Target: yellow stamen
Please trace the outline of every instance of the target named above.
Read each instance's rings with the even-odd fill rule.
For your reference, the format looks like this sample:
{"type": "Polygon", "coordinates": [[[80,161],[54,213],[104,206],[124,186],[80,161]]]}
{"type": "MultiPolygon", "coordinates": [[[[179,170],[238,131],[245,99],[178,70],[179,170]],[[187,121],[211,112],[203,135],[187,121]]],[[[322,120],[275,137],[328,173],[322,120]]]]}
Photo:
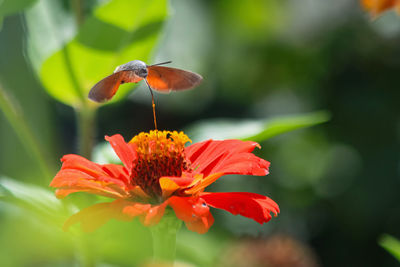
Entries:
{"type": "Polygon", "coordinates": [[[182,150],[187,142],[193,142],[182,132],[172,131],[163,131],[153,130],[148,133],[142,132],[137,135],[131,139],[130,143],[134,143],[137,145],[137,149],[138,153],[146,153],[146,151],[155,149],[159,152],[166,152],[174,150],[177,151],[182,150]],[[159,151],[160,148],[163,151],[159,151]]]}

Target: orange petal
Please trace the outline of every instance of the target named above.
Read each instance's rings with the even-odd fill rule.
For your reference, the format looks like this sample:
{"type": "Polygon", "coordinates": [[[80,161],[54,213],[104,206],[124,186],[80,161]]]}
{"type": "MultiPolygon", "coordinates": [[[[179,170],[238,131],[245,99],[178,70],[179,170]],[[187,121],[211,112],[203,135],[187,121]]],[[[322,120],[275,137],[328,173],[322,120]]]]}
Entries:
{"type": "Polygon", "coordinates": [[[400,0],[397,0],[395,9],[398,15],[400,15],[400,0]]]}
{"type": "MultiPolygon", "coordinates": [[[[83,189],[78,187],[78,188],[57,189],[55,192],[56,197],[60,199],[61,199],[72,193],[79,192],[88,192],[88,190],[83,190],[83,189]]],[[[110,195],[106,195],[104,196],[111,197],[110,195]]],[[[90,193],[94,193],[96,192],[92,192],[90,193]]]]}
{"type": "Polygon", "coordinates": [[[131,202],[125,206],[122,210],[123,213],[132,218],[146,213],[151,207],[151,204],[145,204],[133,202],[131,202]]]}
{"type": "Polygon", "coordinates": [[[192,195],[203,190],[208,186],[213,183],[223,175],[223,173],[215,173],[213,174],[208,176],[202,180],[200,180],[200,182],[191,188],[187,190],[183,191],[186,193],[184,194],[192,195]]]}
{"type": "Polygon", "coordinates": [[[164,214],[165,209],[168,203],[166,200],[165,202],[160,205],[154,206],[147,211],[145,215],[141,217],[141,222],[146,226],[151,226],[156,224],[160,221],[164,214]]]}
{"type": "Polygon", "coordinates": [[[169,197],[174,192],[181,187],[173,180],[169,178],[171,177],[161,177],[159,180],[160,185],[162,192],[162,197],[165,199],[169,197]]]}
{"type": "Polygon", "coordinates": [[[196,185],[200,183],[203,179],[204,175],[202,174],[196,174],[190,185],[187,186],[188,189],[191,188],[196,185]]]}
{"type": "Polygon", "coordinates": [[[130,191],[130,193],[131,195],[139,198],[143,200],[147,200],[150,199],[149,195],[145,193],[142,188],[138,186],[134,186],[130,191]]]}
{"type": "Polygon", "coordinates": [[[161,177],[159,180],[160,186],[162,191],[162,195],[164,199],[165,199],[172,195],[176,190],[193,186],[194,182],[194,181],[198,181],[199,177],[193,178],[195,177],[161,177]]]}
{"type": "Polygon", "coordinates": [[[368,10],[371,9],[372,9],[373,5],[373,4],[375,0],[361,0],[361,3],[364,8],[368,10]]]}
{"type": "Polygon", "coordinates": [[[84,209],[73,215],[64,223],[63,230],[66,231],[70,228],[70,226],[77,223],[81,223],[81,227],[83,231],[87,232],[91,232],[95,230],[106,223],[106,222],[112,218],[121,219],[121,208],[122,202],[118,200],[108,203],[99,203],[84,209]]]}
{"type": "Polygon", "coordinates": [[[158,223],[164,214],[165,209],[169,202],[165,202],[160,205],[155,206],[151,206],[151,204],[144,204],[120,199],[109,203],[99,203],[82,210],[68,218],[63,227],[64,231],[68,230],[70,226],[77,223],[81,223],[82,230],[86,232],[91,232],[103,225],[109,220],[113,218],[114,219],[125,221],[130,221],[135,217],[140,216],[141,222],[146,226],[150,226],[158,223]]]}
{"type": "Polygon", "coordinates": [[[81,156],[73,154],[66,154],[68,155],[64,155],[61,159],[62,165],[61,170],[68,169],[73,169],[81,171],[87,174],[92,177],[97,177],[104,174],[104,172],[99,164],[92,162],[89,160],[81,156]]]}
{"type": "Polygon", "coordinates": [[[123,166],[110,164],[104,165],[97,164],[77,155],[69,154],[71,155],[65,155],[62,159],[63,164],[60,171],[56,175],[50,184],[51,187],[59,188],[57,196],[60,197],[64,197],[70,193],[81,191],[97,194],[109,197],[117,198],[125,196],[129,193],[127,193],[131,186],[128,179],[127,170],[123,166]]]}
{"type": "Polygon", "coordinates": [[[165,202],[159,205],[152,206],[151,204],[136,203],[134,202],[125,201],[126,203],[122,210],[123,214],[124,214],[131,218],[138,216],[140,216],[140,219],[143,225],[148,226],[150,226],[158,223],[161,219],[164,214],[165,209],[168,203],[169,202],[165,202]]]}
{"type": "Polygon", "coordinates": [[[120,181],[116,185],[117,180],[112,180],[113,178],[108,176],[111,180],[107,180],[107,177],[103,177],[94,178],[88,174],[79,170],[71,169],[62,169],[57,173],[50,186],[59,188],[60,189],[67,189],[64,193],[64,195],[58,195],[58,197],[64,197],[67,195],[68,189],[74,189],[69,193],[80,191],[89,192],[110,197],[117,198],[122,197],[127,194],[125,192],[124,184],[118,184],[122,181],[120,181]],[[80,188],[82,190],[75,190],[80,188]]]}
{"type": "Polygon", "coordinates": [[[385,11],[391,8],[394,8],[398,3],[398,1],[396,0],[361,0],[361,3],[364,8],[370,12],[373,17],[375,17],[385,11]]]}

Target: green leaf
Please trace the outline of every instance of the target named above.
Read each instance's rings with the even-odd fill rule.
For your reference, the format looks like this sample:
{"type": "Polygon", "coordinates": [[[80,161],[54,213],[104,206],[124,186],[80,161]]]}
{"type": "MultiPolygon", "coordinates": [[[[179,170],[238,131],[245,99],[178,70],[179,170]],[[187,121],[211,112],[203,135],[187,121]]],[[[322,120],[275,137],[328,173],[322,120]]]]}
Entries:
{"type": "Polygon", "coordinates": [[[71,206],[66,206],[59,200],[55,197],[54,193],[38,186],[28,184],[12,179],[4,177],[0,177],[0,201],[4,201],[18,206],[28,210],[33,211],[47,218],[52,219],[59,218],[60,214],[71,214],[75,208],[71,206]]]}
{"type": "Polygon", "coordinates": [[[34,4],[37,0],[0,0],[0,18],[5,16],[14,14],[24,10],[34,4]]]}
{"type": "Polygon", "coordinates": [[[3,89],[0,83],[0,109],[4,114],[10,124],[14,129],[16,134],[20,139],[21,142],[24,146],[29,154],[31,154],[33,158],[37,163],[37,165],[41,170],[46,183],[51,176],[51,172],[44,155],[45,155],[43,150],[29,126],[23,113],[21,107],[15,98],[14,98],[3,89]]]}
{"type": "Polygon", "coordinates": [[[235,139],[250,140],[260,142],[281,134],[289,132],[294,130],[312,126],[329,121],[330,115],[326,112],[321,111],[312,113],[298,115],[284,116],[263,120],[244,120],[222,119],[215,119],[198,122],[188,127],[185,131],[194,142],[212,138],[215,139],[235,139]]]}
{"type": "Polygon", "coordinates": [[[37,0],[0,0],[0,32],[1,30],[3,25],[3,21],[4,17],[20,12],[24,10],[34,4],[37,0]]]}
{"type": "Polygon", "coordinates": [[[53,54],[61,49],[65,44],[73,39],[76,35],[77,31],[74,14],[69,11],[64,5],[62,1],[46,0],[40,0],[31,8],[25,12],[26,25],[28,34],[27,35],[27,50],[30,61],[36,71],[39,72],[43,62],[53,54]]]}
{"type": "MultiPolygon", "coordinates": [[[[101,79],[111,74],[117,66],[136,59],[147,62],[155,45],[167,14],[167,0],[148,0],[145,4],[138,0],[114,0],[99,7],[95,10],[93,16],[86,19],[75,38],[44,61],[39,72],[40,78],[48,93],[56,99],[68,105],[79,106],[87,102],[87,95],[92,86],[101,79]]],[[[133,85],[123,85],[112,101],[117,101],[127,94],[133,85]]]]}
{"type": "Polygon", "coordinates": [[[381,247],[382,247],[391,254],[400,262],[400,241],[397,239],[387,234],[385,234],[381,236],[378,242],[381,247]]]}
{"type": "Polygon", "coordinates": [[[104,141],[99,143],[94,147],[93,152],[92,158],[94,162],[101,164],[107,164],[111,163],[116,164],[121,164],[121,160],[118,157],[115,152],[112,148],[109,142],[104,141]]]}

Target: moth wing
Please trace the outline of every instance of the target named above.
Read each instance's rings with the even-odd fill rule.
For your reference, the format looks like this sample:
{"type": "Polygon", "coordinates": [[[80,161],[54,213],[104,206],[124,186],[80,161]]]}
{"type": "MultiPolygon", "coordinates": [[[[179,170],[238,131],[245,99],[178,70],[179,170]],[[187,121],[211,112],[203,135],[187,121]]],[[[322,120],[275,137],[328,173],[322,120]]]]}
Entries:
{"type": "Polygon", "coordinates": [[[115,94],[119,88],[122,83],[133,82],[138,82],[140,79],[131,71],[120,71],[108,76],[97,83],[93,87],[90,91],[88,97],[92,100],[96,102],[104,102],[110,100],[115,94]]]}
{"type": "Polygon", "coordinates": [[[190,89],[200,84],[203,79],[202,76],[196,73],[179,69],[167,67],[159,66],[148,66],[148,72],[147,81],[152,89],[162,92],[166,93],[172,90],[176,91],[190,89]]]}

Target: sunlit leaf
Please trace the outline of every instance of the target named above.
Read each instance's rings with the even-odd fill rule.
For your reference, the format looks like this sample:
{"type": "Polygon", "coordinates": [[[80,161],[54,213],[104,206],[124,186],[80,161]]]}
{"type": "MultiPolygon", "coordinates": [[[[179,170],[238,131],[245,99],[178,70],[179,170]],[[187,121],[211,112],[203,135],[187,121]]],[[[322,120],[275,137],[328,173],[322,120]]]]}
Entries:
{"type": "Polygon", "coordinates": [[[197,122],[187,128],[186,132],[194,142],[209,139],[235,139],[250,140],[260,142],[281,134],[302,128],[308,127],[322,123],[327,122],[330,116],[327,112],[316,112],[307,114],[284,116],[263,120],[245,120],[223,119],[213,119],[197,122]]]}
{"type": "MultiPolygon", "coordinates": [[[[139,0],[114,0],[99,7],[95,10],[93,16],[86,19],[75,38],[44,61],[41,67],[39,75],[48,93],[59,101],[72,106],[78,106],[87,100],[87,95],[92,86],[101,79],[112,73],[115,67],[135,59],[146,61],[148,60],[155,45],[160,31],[167,14],[167,0],[155,0],[147,1],[145,5],[139,0]]],[[[133,85],[123,85],[112,101],[120,99],[131,89],[133,85]]]]}
{"type": "Polygon", "coordinates": [[[381,237],[379,240],[379,245],[381,246],[391,254],[400,262],[400,241],[397,239],[389,235],[385,234],[381,236],[381,237]]]}

